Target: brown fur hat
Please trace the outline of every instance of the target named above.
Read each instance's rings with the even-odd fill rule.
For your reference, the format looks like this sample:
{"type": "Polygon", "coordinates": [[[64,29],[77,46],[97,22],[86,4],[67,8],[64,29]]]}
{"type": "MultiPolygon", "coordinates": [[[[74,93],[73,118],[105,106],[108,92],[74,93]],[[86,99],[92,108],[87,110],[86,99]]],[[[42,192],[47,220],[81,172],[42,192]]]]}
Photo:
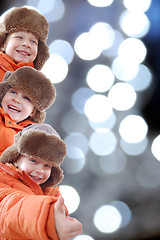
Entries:
{"type": "Polygon", "coordinates": [[[61,139],[58,133],[48,124],[43,123],[41,124],[34,124],[26,128],[14,136],[14,144],[6,149],[2,154],[0,160],[3,163],[12,163],[16,162],[21,155],[36,158],[43,159],[49,162],[53,165],[50,178],[43,184],[42,183],[42,187],[54,186],[61,182],[63,178],[63,172],[60,166],[64,159],[66,155],[66,146],[65,142],[61,139]]]}
{"type": "Polygon", "coordinates": [[[2,82],[0,82],[0,106],[4,96],[8,90],[11,87],[19,90],[25,93],[32,103],[36,109],[37,110],[35,114],[31,119],[32,120],[37,123],[43,122],[45,119],[46,114],[45,111],[48,108],[54,103],[56,96],[56,92],[55,88],[49,79],[41,72],[40,71],[28,66],[25,66],[18,69],[14,72],[13,73],[9,71],[7,72],[6,73],[4,77],[2,82]]]}
{"type": "Polygon", "coordinates": [[[44,16],[42,15],[37,11],[33,9],[30,9],[26,7],[14,7],[12,8],[2,15],[3,19],[0,24],[0,47],[3,44],[8,34],[15,32],[24,31],[30,32],[36,36],[39,41],[38,44],[38,53],[34,63],[35,68],[39,70],[43,67],[44,63],[46,62],[50,55],[49,53],[49,49],[46,43],[47,37],[48,39],[49,26],[48,22],[44,16]]]}

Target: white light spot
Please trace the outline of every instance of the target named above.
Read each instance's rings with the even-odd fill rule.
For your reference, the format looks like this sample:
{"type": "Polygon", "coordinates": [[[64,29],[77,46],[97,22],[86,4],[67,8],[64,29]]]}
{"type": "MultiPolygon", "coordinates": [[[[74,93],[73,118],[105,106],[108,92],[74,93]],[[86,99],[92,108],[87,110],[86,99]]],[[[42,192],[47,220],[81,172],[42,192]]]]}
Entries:
{"type": "Polygon", "coordinates": [[[97,0],[99,1],[95,0],[88,0],[89,3],[94,6],[99,7],[106,7],[112,4],[113,0],[97,0]]]}
{"type": "Polygon", "coordinates": [[[112,107],[116,109],[116,110],[123,111],[130,109],[134,104],[136,100],[136,92],[135,92],[133,87],[130,85],[126,83],[117,83],[111,88],[108,94],[108,97],[112,105],[112,107]]]}
{"type": "Polygon", "coordinates": [[[133,79],[137,74],[139,70],[139,64],[136,62],[134,61],[133,63],[133,59],[124,58],[124,56],[118,56],[113,60],[111,68],[114,74],[117,78],[118,79],[124,81],[129,81],[133,79]]]}
{"type": "Polygon", "coordinates": [[[120,25],[122,29],[129,37],[133,37],[138,38],[145,36],[148,32],[150,27],[150,22],[145,13],[139,12],[125,10],[121,15],[120,20],[120,25]]]}
{"type": "Polygon", "coordinates": [[[109,90],[113,84],[114,82],[114,76],[111,70],[108,66],[97,64],[98,65],[94,65],[88,72],[87,77],[86,79],[87,83],[92,90],[98,92],[105,92],[109,90]]]}
{"type": "Polygon", "coordinates": [[[119,228],[121,224],[121,216],[118,210],[113,206],[109,205],[106,205],[102,206],[95,212],[94,217],[94,223],[98,230],[104,233],[110,233],[114,232],[119,229],[119,228]]]}
{"type": "Polygon", "coordinates": [[[72,62],[74,55],[74,51],[72,47],[69,42],[62,40],[57,40],[53,42],[49,45],[49,50],[51,54],[59,55],[59,56],[63,57],[68,65],[72,62]]]}
{"type": "Polygon", "coordinates": [[[119,131],[119,132],[121,136],[126,142],[133,143],[137,143],[141,141],[146,137],[148,130],[148,126],[145,121],[141,116],[135,115],[129,115],[123,119],[120,124],[119,131]]]}
{"type": "Polygon", "coordinates": [[[74,47],[76,53],[81,59],[86,60],[93,60],[99,57],[102,51],[102,49],[100,45],[98,44],[97,43],[96,39],[94,38],[94,34],[86,32],[84,33],[83,33],[78,37],[77,38],[75,42],[74,47]]]}
{"type": "Polygon", "coordinates": [[[127,38],[121,43],[119,47],[118,54],[120,57],[130,61],[134,62],[138,64],[142,62],[145,58],[147,53],[147,50],[144,44],[141,40],[133,38],[127,38]]]}
{"type": "Polygon", "coordinates": [[[86,102],[84,109],[84,111],[86,115],[91,121],[96,122],[103,122],[109,118],[112,114],[112,107],[110,102],[107,97],[103,95],[98,94],[90,97],[86,102]]]}
{"type": "Polygon", "coordinates": [[[58,83],[63,81],[66,77],[68,73],[68,66],[66,62],[62,57],[57,55],[51,54],[49,58],[46,62],[41,70],[41,72],[45,74],[51,81],[53,83],[58,83]]]}
{"type": "Polygon", "coordinates": [[[93,238],[88,235],[79,235],[74,238],[72,239],[75,240],[95,240],[93,238]]]}
{"type": "Polygon", "coordinates": [[[80,198],[78,193],[77,192],[73,187],[64,185],[60,185],[59,188],[60,192],[61,192],[64,199],[64,202],[68,210],[69,214],[70,214],[77,210],[78,207],[80,202],[80,198]]]}
{"type": "Polygon", "coordinates": [[[112,153],[115,149],[117,145],[117,140],[114,134],[110,131],[106,129],[97,129],[96,131],[92,133],[90,138],[89,141],[89,145],[92,151],[96,154],[102,156],[108,155],[112,153]]]}
{"type": "Polygon", "coordinates": [[[72,105],[76,111],[80,113],[84,113],[84,109],[86,102],[90,97],[94,95],[94,92],[89,88],[80,88],[76,90],[73,95],[72,98],[71,103],[72,101],[72,105]]]}
{"type": "Polygon", "coordinates": [[[152,1],[150,0],[133,0],[135,1],[131,0],[123,0],[124,5],[128,10],[138,12],[136,11],[141,12],[145,12],[150,8],[151,4],[152,1]]]}
{"type": "Polygon", "coordinates": [[[136,90],[134,91],[143,91],[147,89],[151,85],[152,81],[152,74],[149,69],[149,68],[142,64],[139,65],[139,70],[136,76],[130,81],[129,80],[129,84],[136,90]]]}
{"type": "Polygon", "coordinates": [[[126,227],[129,223],[131,219],[132,215],[131,211],[127,204],[123,202],[119,201],[114,201],[110,203],[111,205],[117,208],[121,215],[122,219],[121,226],[119,227],[123,228],[121,227],[126,227]]]}
{"type": "Polygon", "coordinates": [[[151,150],[152,153],[157,160],[160,161],[160,135],[158,135],[153,141],[152,143],[151,150]]]}
{"type": "Polygon", "coordinates": [[[89,32],[91,32],[93,34],[94,38],[97,42],[98,45],[102,47],[100,48],[103,50],[110,48],[113,44],[115,39],[115,33],[111,26],[108,24],[103,22],[99,22],[95,24],[90,28],[89,32]]]}
{"type": "Polygon", "coordinates": [[[113,111],[111,115],[106,121],[102,122],[93,122],[89,120],[89,123],[93,130],[97,130],[99,128],[103,128],[110,129],[110,130],[115,126],[116,120],[116,116],[114,112],[113,111]]]}

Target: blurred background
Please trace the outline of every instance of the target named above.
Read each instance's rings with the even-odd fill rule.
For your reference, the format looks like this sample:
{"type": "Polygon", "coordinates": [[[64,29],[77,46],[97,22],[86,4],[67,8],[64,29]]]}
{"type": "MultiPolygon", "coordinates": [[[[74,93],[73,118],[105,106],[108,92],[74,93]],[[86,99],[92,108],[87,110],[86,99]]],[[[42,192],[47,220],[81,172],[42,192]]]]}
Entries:
{"type": "Polygon", "coordinates": [[[47,110],[46,122],[52,125],[60,134],[67,144],[67,155],[62,165],[65,175],[60,187],[71,216],[76,217],[83,225],[83,234],[73,240],[125,240],[160,239],[160,116],[159,112],[160,108],[160,30],[159,26],[160,18],[160,0],[6,0],[1,2],[0,15],[12,7],[28,6],[36,9],[47,18],[50,28],[47,42],[51,55],[42,70],[52,81],[57,91],[57,97],[53,106],[47,110]]]}

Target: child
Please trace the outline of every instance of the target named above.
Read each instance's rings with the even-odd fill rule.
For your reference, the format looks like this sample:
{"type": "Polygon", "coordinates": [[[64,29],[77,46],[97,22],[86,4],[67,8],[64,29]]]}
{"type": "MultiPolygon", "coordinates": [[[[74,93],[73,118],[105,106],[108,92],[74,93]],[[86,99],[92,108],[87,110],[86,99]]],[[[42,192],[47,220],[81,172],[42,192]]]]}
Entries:
{"type": "Polygon", "coordinates": [[[47,77],[44,74],[37,70],[31,67],[27,66],[18,69],[14,72],[7,72],[4,77],[3,82],[0,82],[0,144],[0,155],[8,146],[12,145],[14,140],[13,136],[21,130],[29,125],[35,123],[44,122],[46,114],[45,110],[51,106],[54,103],[56,95],[56,91],[53,85],[47,77]]]}
{"type": "Polygon", "coordinates": [[[50,125],[42,123],[43,124],[34,124],[26,128],[14,136],[14,144],[5,150],[1,156],[0,161],[0,239],[18,239],[47,240],[51,239],[58,240],[65,240],[74,237],[82,232],[82,225],[77,219],[69,217],[67,211],[64,206],[64,201],[57,187],[53,187],[62,181],[63,177],[63,172],[60,166],[66,154],[66,145],[59,135],[50,125]]]}
{"type": "Polygon", "coordinates": [[[16,7],[12,8],[0,17],[5,17],[1,20],[0,27],[0,50],[1,48],[0,55],[0,81],[2,81],[6,71],[14,71],[19,68],[23,66],[29,66],[34,67],[38,70],[40,70],[49,57],[49,50],[47,44],[46,46],[46,41],[48,36],[49,26],[48,22],[45,17],[40,14],[36,10],[25,7],[16,7]]]}

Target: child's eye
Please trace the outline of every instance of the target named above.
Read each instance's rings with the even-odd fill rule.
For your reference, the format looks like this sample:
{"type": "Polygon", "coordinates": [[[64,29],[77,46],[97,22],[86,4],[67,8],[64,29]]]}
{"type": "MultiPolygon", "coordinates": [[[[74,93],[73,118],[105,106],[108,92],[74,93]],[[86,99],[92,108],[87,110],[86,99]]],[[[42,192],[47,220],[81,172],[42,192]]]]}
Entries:
{"type": "Polygon", "coordinates": [[[25,98],[28,102],[29,101],[31,100],[26,96],[24,96],[24,100],[25,98]]]}
{"type": "Polygon", "coordinates": [[[34,159],[30,159],[30,160],[32,163],[36,163],[38,162],[34,159]]]}
{"type": "Polygon", "coordinates": [[[15,94],[16,94],[16,91],[14,90],[10,90],[10,93],[15,94]]]}
{"type": "Polygon", "coordinates": [[[32,43],[38,45],[38,42],[34,40],[31,40],[32,43]]]}
{"type": "Polygon", "coordinates": [[[46,168],[51,169],[53,167],[51,165],[45,164],[45,166],[46,168]]]}
{"type": "Polygon", "coordinates": [[[15,38],[22,39],[22,36],[15,36],[15,38]]]}

